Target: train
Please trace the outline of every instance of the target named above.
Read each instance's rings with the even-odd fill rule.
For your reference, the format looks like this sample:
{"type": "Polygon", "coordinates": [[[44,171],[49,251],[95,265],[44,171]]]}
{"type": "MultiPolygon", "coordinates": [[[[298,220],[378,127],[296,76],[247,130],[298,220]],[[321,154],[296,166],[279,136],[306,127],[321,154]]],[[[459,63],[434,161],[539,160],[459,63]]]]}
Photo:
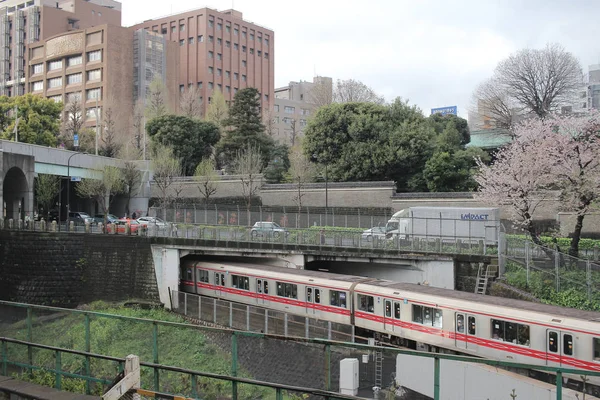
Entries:
{"type": "MultiPolygon", "coordinates": [[[[401,283],[379,279],[248,263],[213,262],[182,259],[180,266],[180,291],[197,294],[353,326],[357,335],[408,347],[432,351],[449,352],[511,362],[578,369],[588,371],[600,372],[600,313],[512,299],[481,295],[415,284],[401,283]]],[[[591,395],[600,396],[600,377],[588,377],[586,388],[591,395]]],[[[567,376],[569,388],[582,390],[580,376],[567,376]]]]}

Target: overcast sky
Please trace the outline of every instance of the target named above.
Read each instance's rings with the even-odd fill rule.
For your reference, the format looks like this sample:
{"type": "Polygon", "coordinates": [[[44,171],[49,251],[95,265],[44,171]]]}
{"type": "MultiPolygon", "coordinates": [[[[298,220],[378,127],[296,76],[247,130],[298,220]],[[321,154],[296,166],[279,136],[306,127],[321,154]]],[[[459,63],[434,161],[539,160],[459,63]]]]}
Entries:
{"type": "Polygon", "coordinates": [[[219,10],[234,8],[242,12],[244,19],[275,30],[275,87],[286,85],[290,81],[311,80],[314,74],[341,79],[357,79],[372,87],[389,101],[400,96],[417,105],[428,115],[432,107],[457,105],[461,116],[466,117],[473,90],[478,83],[491,75],[497,63],[522,47],[540,48],[549,42],[559,42],[579,59],[586,72],[589,64],[600,64],[600,0],[460,0],[454,1],[420,0],[301,0],[297,1],[281,0],[180,0],[165,1],[149,0],[121,0],[123,4],[123,24],[127,26],[149,19],[206,6],[219,10]]]}

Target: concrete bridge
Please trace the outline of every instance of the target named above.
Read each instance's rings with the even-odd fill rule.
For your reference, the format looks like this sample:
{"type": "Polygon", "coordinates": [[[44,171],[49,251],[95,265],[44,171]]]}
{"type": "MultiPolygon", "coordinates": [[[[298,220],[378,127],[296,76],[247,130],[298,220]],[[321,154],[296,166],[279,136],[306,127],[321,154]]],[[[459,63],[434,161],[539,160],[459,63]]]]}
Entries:
{"type": "MultiPolygon", "coordinates": [[[[68,178],[72,177],[94,179],[102,179],[102,171],[105,166],[122,167],[122,160],[92,155],[60,149],[3,140],[0,140],[0,190],[0,205],[2,205],[2,219],[23,219],[26,214],[33,215],[34,209],[34,181],[37,174],[50,174],[68,178]]],[[[139,161],[139,167],[143,172],[143,179],[146,183],[142,185],[138,199],[133,200],[139,204],[139,209],[146,209],[149,190],[147,184],[149,177],[149,162],[139,161]]],[[[58,205],[65,213],[67,207],[66,202],[62,202],[58,205]]],[[[74,189],[75,185],[71,185],[71,198],[76,199],[76,195],[74,189]]],[[[66,190],[61,186],[61,194],[66,195],[66,190]]],[[[90,209],[92,205],[88,203],[86,208],[90,209]]],[[[74,211],[74,207],[69,207],[74,211]]]]}

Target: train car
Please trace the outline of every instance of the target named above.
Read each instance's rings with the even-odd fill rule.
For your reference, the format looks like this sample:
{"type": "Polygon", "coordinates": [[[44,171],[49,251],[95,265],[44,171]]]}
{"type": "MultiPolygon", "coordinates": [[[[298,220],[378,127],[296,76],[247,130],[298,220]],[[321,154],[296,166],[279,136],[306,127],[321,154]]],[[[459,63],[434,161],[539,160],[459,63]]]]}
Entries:
{"type": "Polygon", "coordinates": [[[181,286],[183,291],[271,309],[348,325],[352,325],[351,314],[351,291],[356,284],[373,280],[369,278],[331,274],[320,272],[291,269],[269,266],[232,263],[222,263],[194,261],[182,263],[181,286]]]}
{"type": "MultiPolygon", "coordinates": [[[[358,284],[354,291],[354,305],[355,327],[385,335],[391,342],[398,339],[408,340],[457,352],[492,359],[539,365],[581,369],[600,372],[600,313],[585,311],[492,296],[487,296],[411,284],[378,281],[358,284]]],[[[589,383],[600,386],[600,378],[590,377],[589,383]]],[[[594,387],[595,395],[600,394],[594,387]]]]}

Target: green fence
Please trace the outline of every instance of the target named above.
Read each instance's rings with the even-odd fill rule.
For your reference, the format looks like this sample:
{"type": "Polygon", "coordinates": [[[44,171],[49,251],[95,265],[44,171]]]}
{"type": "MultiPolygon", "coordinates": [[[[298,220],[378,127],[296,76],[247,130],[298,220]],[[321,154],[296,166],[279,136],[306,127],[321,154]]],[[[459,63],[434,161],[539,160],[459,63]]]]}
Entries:
{"type": "MultiPolygon", "coordinates": [[[[80,310],[73,310],[0,301],[0,344],[2,373],[44,373],[50,377],[49,384],[60,389],[79,388],[82,392],[101,394],[122,370],[126,355],[133,354],[140,356],[142,388],[160,392],[196,398],[218,397],[236,399],[270,398],[277,399],[296,399],[299,392],[318,398],[329,399],[335,398],[348,399],[353,397],[338,395],[339,361],[344,358],[362,358],[363,354],[382,360],[384,372],[386,360],[390,361],[400,354],[434,359],[434,399],[440,399],[440,360],[447,360],[482,364],[505,368],[538,370],[556,375],[557,399],[562,399],[563,374],[600,376],[600,372],[530,365],[453,355],[423,352],[318,339],[294,338],[194,325],[183,323],[139,318],[80,310]],[[118,328],[110,328],[110,320],[118,322],[118,328]],[[182,341],[185,346],[176,346],[175,339],[182,341]],[[190,361],[190,354],[198,356],[190,361]],[[114,343],[123,344],[115,348],[114,343]]],[[[391,384],[383,377],[382,388],[391,384]]],[[[365,371],[369,375],[378,371],[365,371]]]]}

